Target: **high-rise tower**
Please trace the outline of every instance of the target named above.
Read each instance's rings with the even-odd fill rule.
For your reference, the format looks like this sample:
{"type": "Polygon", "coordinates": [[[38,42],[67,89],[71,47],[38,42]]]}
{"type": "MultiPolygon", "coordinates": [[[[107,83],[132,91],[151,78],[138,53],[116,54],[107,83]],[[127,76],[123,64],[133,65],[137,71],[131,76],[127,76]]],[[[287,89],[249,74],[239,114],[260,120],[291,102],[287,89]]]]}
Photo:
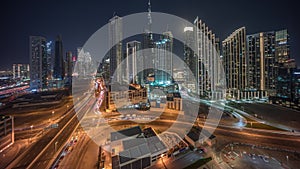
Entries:
{"type": "Polygon", "coordinates": [[[47,78],[48,68],[47,55],[46,44],[46,40],[44,37],[38,36],[30,36],[29,41],[29,53],[30,59],[29,57],[30,63],[30,85],[31,89],[34,89],[39,90],[47,88],[48,84],[47,78]]]}
{"type": "Polygon", "coordinates": [[[246,30],[245,26],[236,30],[222,42],[222,47],[224,66],[228,91],[230,96],[234,98],[239,98],[240,92],[241,91],[246,90],[248,87],[248,61],[246,57],[246,30]]]}
{"type": "Polygon", "coordinates": [[[59,80],[63,80],[65,75],[64,63],[63,54],[63,50],[62,39],[60,35],[58,35],[55,42],[55,56],[54,65],[53,76],[54,78],[59,80]]]}
{"type": "Polygon", "coordinates": [[[216,99],[217,95],[222,94],[218,90],[218,85],[220,82],[221,70],[220,70],[219,52],[218,54],[219,48],[219,42],[214,33],[208,27],[204,22],[197,17],[194,22],[196,30],[195,30],[196,46],[195,50],[196,58],[196,65],[195,78],[197,82],[196,89],[197,93],[202,97],[211,98],[216,99]]]}
{"type": "Polygon", "coordinates": [[[141,43],[137,41],[131,41],[126,44],[126,55],[127,53],[126,62],[126,79],[129,84],[134,83],[138,82],[137,81],[136,77],[137,77],[138,70],[140,62],[139,64],[138,59],[142,56],[140,56],[138,51],[141,49],[141,43]]]}
{"type": "Polygon", "coordinates": [[[172,56],[173,50],[173,36],[171,32],[169,31],[165,32],[164,32],[159,41],[155,42],[155,59],[154,63],[155,73],[155,81],[161,83],[166,83],[167,81],[171,81],[173,76],[173,54],[172,56]]]}
{"type": "Polygon", "coordinates": [[[277,69],[277,64],[275,58],[275,34],[274,30],[269,32],[262,32],[250,35],[247,35],[247,57],[249,61],[248,64],[248,70],[249,88],[252,89],[262,91],[266,91],[271,95],[275,94],[276,87],[277,69]]]}
{"type": "Polygon", "coordinates": [[[114,81],[121,82],[122,74],[122,68],[120,68],[122,59],[122,38],[123,40],[122,31],[122,18],[118,16],[115,16],[109,20],[109,25],[108,23],[109,29],[109,45],[112,47],[109,52],[110,64],[110,74],[111,80],[113,79],[114,81]],[[118,70],[117,71],[117,72],[114,71],[118,70]],[[118,67],[119,65],[119,69],[118,67]]]}

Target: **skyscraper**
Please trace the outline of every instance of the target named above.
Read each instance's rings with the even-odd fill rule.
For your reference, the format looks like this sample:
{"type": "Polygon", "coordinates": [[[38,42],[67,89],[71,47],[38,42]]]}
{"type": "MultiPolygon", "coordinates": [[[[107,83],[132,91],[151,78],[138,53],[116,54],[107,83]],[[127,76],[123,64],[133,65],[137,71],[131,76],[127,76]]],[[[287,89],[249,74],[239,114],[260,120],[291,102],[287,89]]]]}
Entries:
{"type": "Polygon", "coordinates": [[[110,62],[110,75],[111,79],[113,79],[118,82],[121,82],[122,74],[121,70],[123,69],[119,67],[117,70],[118,65],[119,66],[121,66],[122,56],[122,42],[123,38],[122,33],[122,18],[118,16],[115,16],[109,20],[109,25],[108,23],[109,29],[109,44],[111,47],[109,56],[110,62]],[[114,71],[119,70],[116,72],[114,71]]]}
{"type": "Polygon", "coordinates": [[[240,92],[247,89],[248,85],[248,74],[247,70],[248,62],[246,56],[246,29],[245,27],[241,27],[235,31],[222,42],[222,47],[225,75],[226,73],[226,78],[227,86],[230,97],[236,98],[240,98],[240,92]]]}
{"type": "Polygon", "coordinates": [[[154,63],[155,73],[155,82],[161,83],[165,83],[172,80],[173,74],[173,54],[172,56],[173,48],[173,36],[171,32],[169,30],[168,32],[164,32],[159,41],[155,42],[155,59],[154,63]]]}
{"type": "Polygon", "coordinates": [[[52,79],[53,77],[54,60],[55,59],[54,54],[55,54],[54,49],[55,51],[54,44],[51,40],[49,42],[48,40],[46,44],[47,48],[47,55],[48,71],[48,79],[52,79]]]}
{"type": "Polygon", "coordinates": [[[30,85],[31,89],[36,89],[38,90],[47,88],[48,83],[47,80],[48,67],[47,58],[46,40],[44,37],[38,36],[30,36],[29,41],[29,52],[30,59],[29,57],[30,63],[30,85]]]}
{"type": "Polygon", "coordinates": [[[276,31],[275,36],[276,44],[275,48],[276,48],[275,56],[278,63],[282,63],[290,59],[290,54],[289,39],[289,35],[287,30],[285,28],[284,30],[276,31]]]}
{"type": "Polygon", "coordinates": [[[141,56],[140,56],[138,51],[141,49],[141,43],[137,41],[131,41],[126,44],[126,55],[127,53],[126,62],[126,79],[129,84],[132,83],[136,83],[137,81],[136,77],[138,72],[136,71],[141,69],[140,64],[140,62],[138,62],[138,58],[139,60],[141,56]]]}
{"type": "Polygon", "coordinates": [[[66,62],[65,66],[66,70],[65,68],[66,72],[66,76],[69,78],[72,77],[73,69],[73,58],[71,50],[70,52],[69,50],[66,54],[66,62]]]}
{"type": "Polygon", "coordinates": [[[196,84],[194,80],[195,79],[197,67],[196,66],[197,58],[194,49],[195,51],[196,42],[195,44],[196,38],[196,34],[194,28],[195,27],[185,27],[184,30],[185,39],[184,44],[184,60],[186,64],[187,67],[185,69],[185,78],[187,86],[185,86],[193,92],[196,92],[196,84]]]}
{"type": "Polygon", "coordinates": [[[62,80],[64,79],[65,71],[64,67],[63,50],[62,39],[60,35],[58,35],[56,40],[55,43],[55,57],[54,64],[53,77],[56,79],[62,80]]]}
{"type": "Polygon", "coordinates": [[[76,66],[74,68],[74,73],[80,77],[84,77],[83,78],[87,76],[91,76],[93,72],[93,69],[91,69],[92,65],[92,57],[90,53],[85,51],[83,48],[79,47],[77,49],[77,55],[76,66]]]}
{"type": "Polygon", "coordinates": [[[152,24],[151,9],[151,5],[150,0],[149,0],[148,5],[148,26],[149,27],[145,28],[145,31],[143,35],[143,41],[142,45],[143,53],[142,60],[143,68],[146,70],[143,70],[143,79],[147,82],[152,81],[153,78],[148,78],[149,76],[152,77],[154,76],[154,47],[155,47],[153,34],[151,28],[152,24]]]}
{"type": "Polygon", "coordinates": [[[274,95],[276,92],[277,65],[275,58],[275,34],[274,30],[269,32],[262,32],[250,35],[247,35],[247,56],[249,60],[248,73],[249,84],[249,88],[261,91],[265,91],[269,93],[269,95],[274,95]]]}
{"type": "Polygon", "coordinates": [[[284,99],[290,101],[293,97],[292,93],[294,92],[293,90],[293,86],[295,83],[296,82],[292,81],[293,75],[293,73],[296,69],[297,68],[296,63],[294,59],[288,59],[290,60],[286,60],[283,62],[279,63],[278,73],[276,89],[277,89],[276,94],[277,97],[281,99],[284,99]]]}
{"type": "Polygon", "coordinates": [[[197,89],[196,87],[197,93],[202,97],[213,98],[220,97],[216,95],[222,94],[218,90],[218,85],[220,82],[220,76],[221,70],[219,70],[220,66],[219,55],[219,42],[214,33],[208,27],[204,22],[197,17],[194,22],[196,30],[195,29],[196,36],[195,34],[196,40],[196,71],[195,76],[197,83],[197,89]]]}

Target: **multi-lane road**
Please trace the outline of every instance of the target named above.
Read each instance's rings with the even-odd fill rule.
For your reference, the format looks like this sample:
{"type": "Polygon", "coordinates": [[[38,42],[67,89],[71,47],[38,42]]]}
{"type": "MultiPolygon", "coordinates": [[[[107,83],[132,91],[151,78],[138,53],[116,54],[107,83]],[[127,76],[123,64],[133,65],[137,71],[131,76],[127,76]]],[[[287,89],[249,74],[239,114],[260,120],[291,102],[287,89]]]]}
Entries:
{"type": "Polygon", "coordinates": [[[87,111],[87,107],[84,106],[89,102],[95,102],[91,97],[87,97],[87,99],[82,101],[82,105],[78,106],[78,110],[83,110],[75,113],[75,111],[73,108],[69,110],[65,117],[61,119],[58,123],[59,128],[54,128],[49,130],[45,132],[43,136],[39,139],[32,145],[20,156],[9,165],[8,168],[47,168],[50,164],[56,157],[56,155],[61,148],[68,140],[70,136],[78,125],[78,119],[82,118],[83,114],[79,114],[87,111]]]}

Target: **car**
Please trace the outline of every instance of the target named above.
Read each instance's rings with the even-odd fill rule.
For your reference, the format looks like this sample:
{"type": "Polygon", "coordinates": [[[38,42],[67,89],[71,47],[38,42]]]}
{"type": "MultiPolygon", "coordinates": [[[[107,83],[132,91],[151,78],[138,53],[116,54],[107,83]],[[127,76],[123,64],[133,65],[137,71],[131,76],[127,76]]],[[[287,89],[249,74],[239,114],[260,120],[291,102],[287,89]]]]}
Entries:
{"type": "Polygon", "coordinates": [[[54,169],[58,169],[59,168],[59,164],[57,164],[52,168],[54,169]]]}
{"type": "Polygon", "coordinates": [[[68,146],[66,149],[66,152],[69,153],[73,150],[73,147],[72,146],[68,146]]]}
{"type": "Polygon", "coordinates": [[[255,160],[256,158],[255,159],[255,154],[252,154],[252,159],[255,160]]]}
{"type": "Polygon", "coordinates": [[[267,164],[269,161],[269,156],[264,156],[263,159],[267,164]]]}

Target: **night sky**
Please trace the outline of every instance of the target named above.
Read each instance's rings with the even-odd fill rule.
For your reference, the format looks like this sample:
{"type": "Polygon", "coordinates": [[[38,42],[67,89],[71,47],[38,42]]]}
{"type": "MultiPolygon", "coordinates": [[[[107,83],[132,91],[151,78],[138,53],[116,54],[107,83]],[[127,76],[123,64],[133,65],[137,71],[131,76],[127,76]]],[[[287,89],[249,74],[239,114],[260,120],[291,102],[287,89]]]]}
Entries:
{"type": "MultiPolygon", "coordinates": [[[[0,13],[2,23],[0,40],[1,46],[0,61],[0,70],[11,69],[13,63],[29,63],[29,35],[36,35],[44,36],[49,40],[55,40],[56,34],[61,34],[63,39],[64,51],[70,50],[75,52],[77,47],[83,46],[86,40],[96,31],[108,22],[115,12],[117,15],[122,16],[139,12],[147,12],[147,4],[148,0],[108,0],[82,1],[72,0],[68,1],[56,0],[8,0],[2,1],[0,13]]],[[[242,26],[246,26],[247,34],[256,33],[260,31],[264,31],[279,30],[284,28],[288,29],[290,35],[291,53],[291,58],[296,58],[298,65],[300,65],[299,46],[300,48],[300,32],[299,17],[297,21],[300,11],[296,1],[288,0],[208,0],[204,1],[200,0],[151,0],[153,12],[161,12],[173,14],[193,22],[196,16],[203,20],[222,41],[236,29],[242,26]]]]}

